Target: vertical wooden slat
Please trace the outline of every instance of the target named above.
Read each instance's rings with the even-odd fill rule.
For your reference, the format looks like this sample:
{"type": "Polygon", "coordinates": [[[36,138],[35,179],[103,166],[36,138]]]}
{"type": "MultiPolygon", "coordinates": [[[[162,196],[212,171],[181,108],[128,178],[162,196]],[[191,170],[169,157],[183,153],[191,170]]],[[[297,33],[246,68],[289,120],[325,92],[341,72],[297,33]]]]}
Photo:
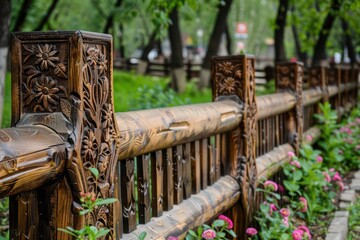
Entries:
{"type": "Polygon", "coordinates": [[[192,188],[191,183],[192,183],[191,178],[191,143],[187,143],[186,145],[185,143],[185,148],[182,160],[183,168],[183,180],[184,198],[186,199],[190,197],[192,192],[192,188]]]}
{"type": "Polygon", "coordinates": [[[200,142],[198,141],[196,141],[192,143],[191,160],[192,175],[192,193],[194,193],[195,194],[200,192],[201,188],[201,180],[200,161],[201,161],[200,156],[200,142]]]}
{"type": "Polygon", "coordinates": [[[135,191],[134,160],[132,159],[128,159],[126,160],[120,161],[121,165],[121,178],[122,186],[121,190],[122,200],[123,224],[123,229],[124,233],[129,233],[136,229],[136,210],[135,195],[135,191]]]}
{"type": "Polygon", "coordinates": [[[139,219],[139,223],[143,224],[148,223],[151,217],[151,210],[150,205],[151,207],[150,198],[150,188],[149,190],[150,180],[149,176],[150,168],[149,170],[150,164],[150,160],[149,155],[144,155],[137,157],[137,162],[138,184],[138,203],[139,219]]]}
{"type": "Polygon", "coordinates": [[[216,143],[215,144],[215,149],[216,153],[215,160],[215,164],[216,180],[218,180],[220,178],[221,174],[221,164],[220,160],[221,156],[221,138],[220,134],[217,134],[215,138],[216,143]]]}
{"type": "Polygon", "coordinates": [[[208,186],[208,140],[209,139],[205,138],[201,140],[201,178],[201,188],[204,189],[208,186]]]}
{"type": "Polygon", "coordinates": [[[176,147],[174,153],[174,159],[173,163],[174,169],[174,204],[178,204],[182,202],[183,200],[183,166],[182,162],[183,156],[183,150],[182,145],[180,145],[176,147]]]}
{"type": "Polygon", "coordinates": [[[261,128],[262,136],[262,140],[261,155],[262,155],[266,153],[266,132],[265,119],[261,120],[261,128]]]}
{"type": "Polygon", "coordinates": [[[212,185],[215,181],[216,176],[215,167],[215,150],[214,145],[213,145],[211,140],[209,139],[208,138],[209,144],[208,143],[209,164],[209,173],[208,175],[209,185],[212,185]]]}
{"type": "Polygon", "coordinates": [[[115,209],[114,214],[115,214],[114,218],[115,226],[116,226],[115,231],[115,235],[120,238],[121,238],[123,231],[123,222],[122,215],[123,217],[122,210],[122,206],[121,186],[121,165],[119,160],[116,165],[116,169],[115,174],[116,172],[115,181],[115,186],[114,195],[118,200],[115,204],[115,209]]]}
{"type": "Polygon", "coordinates": [[[275,118],[275,143],[277,146],[281,145],[280,140],[279,133],[280,135],[279,119],[279,115],[276,115],[275,118]]]}
{"type": "Polygon", "coordinates": [[[163,157],[163,153],[160,149],[158,151],[151,153],[151,173],[152,182],[151,180],[152,188],[152,216],[154,217],[158,217],[162,215],[163,209],[163,189],[164,173],[163,175],[164,169],[163,165],[164,161],[163,157]]]}
{"type": "Polygon", "coordinates": [[[229,133],[224,133],[222,134],[221,135],[221,158],[222,170],[221,174],[224,175],[228,175],[230,171],[229,168],[229,162],[227,161],[229,152],[227,142],[228,137],[229,133]]]}
{"type": "Polygon", "coordinates": [[[174,196],[174,191],[173,172],[173,152],[172,148],[169,148],[165,150],[164,149],[166,157],[164,165],[165,168],[164,173],[164,210],[168,211],[172,209],[173,208],[174,196]]]}

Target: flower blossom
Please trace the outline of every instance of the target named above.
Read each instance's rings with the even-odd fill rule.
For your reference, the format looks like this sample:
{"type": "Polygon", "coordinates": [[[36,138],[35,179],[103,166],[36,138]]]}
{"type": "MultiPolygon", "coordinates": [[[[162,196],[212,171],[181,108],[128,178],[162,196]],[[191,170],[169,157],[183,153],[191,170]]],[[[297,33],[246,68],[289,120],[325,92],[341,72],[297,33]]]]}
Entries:
{"type": "Polygon", "coordinates": [[[304,233],[304,231],[299,229],[297,229],[292,232],[292,236],[293,240],[302,240],[302,237],[304,233]]]}
{"type": "Polygon", "coordinates": [[[202,237],[205,239],[212,239],[216,237],[216,233],[215,231],[211,229],[209,229],[205,230],[202,234],[202,237]]]}
{"type": "Polygon", "coordinates": [[[270,206],[269,211],[269,215],[272,215],[273,211],[277,211],[277,206],[276,208],[275,204],[270,204],[269,208],[270,206]]]}
{"type": "Polygon", "coordinates": [[[319,163],[323,162],[323,158],[321,156],[317,156],[316,159],[317,162],[319,163]]]}
{"type": "Polygon", "coordinates": [[[331,182],[331,178],[329,174],[326,172],[322,172],[323,176],[324,174],[325,180],[326,182],[330,183],[331,182]]]}
{"type": "Polygon", "coordinates": [[[282,217],[285,218],[289,217],[290,213],[289,209],[285,208],[281,208],[279,212],[282,217]]]}
{"type": "Polygon", "coordinates": [[[306,138],[307,141],[310,142],[314,139],[313,138],[311,135],[307,135],[306,138]]]}
{"type": "Polygon", "coordinates": [[[301,167],[300,161],[299,163],[297,160],[294,160],[290,162],[290,165],[294,166],[300,169],[301,167]]]}
{"type": "Polygon", "coordinates": [[[290,157],[294,157],[295,155],[295,153],[290,151],[288,153],[289,158],[290,157]]]}
{"type": "Polygon", "coordinates": [[[308,208],[308,204],[306,198],[302,197],[299,198],[301,208],[300,211],[302,212],[306,212],[308,208]]]}
{"type": "Polygon", "coordinates": [[[233,223],[231,219],[224,215],[221,215],[217,218],[221,220],[223,220],[226,224],[227,222],[227,227],[228,229],[232,229],[233,227],[233,223]]]}
{"type": "Polygon", "coordinates": [[[333,181],[342,181],[342,178],[340,174],[338,173],[340,172],[336,172],[334,176],[333,177],[333,181]]]}
{"type": "Polygon", "coordinates": [[[309,240],[311,240],[311,235],[309,230],[308,227],[304,226],[306,225],[302,225],[298,227],[298,229],[303,231],[304,233],[302,234],[306,234],[309,240]]]}
{"type": "Polygon", "coordinates": [[[286,218],[283,218],[282,223],[285,227],[289,227],[289,222],[288,217],[284,217],[286,218]]]}
{"type": "Polygon", "coordinates": [[[253,236],[257,234],[258,233],[256,229],[251,227],[249,228],[247,228],[246,233],[247,234],[251,236],[253,236]]]}
{"type": "Polygon", "coordinates": [[[344,186],[343,182],[342,181],[338,181],[335,183],[339,186],[339,190],[342,191],[343,191],[345,187],[344,186]]]}
{"type": "Polygon", "coordinates": [[[278,189],[278,185],[274,182],[270,180],[266,180],[268,181],[265,181],[264,186],[265,188],[273,191],[277,191],[278,189]]]}

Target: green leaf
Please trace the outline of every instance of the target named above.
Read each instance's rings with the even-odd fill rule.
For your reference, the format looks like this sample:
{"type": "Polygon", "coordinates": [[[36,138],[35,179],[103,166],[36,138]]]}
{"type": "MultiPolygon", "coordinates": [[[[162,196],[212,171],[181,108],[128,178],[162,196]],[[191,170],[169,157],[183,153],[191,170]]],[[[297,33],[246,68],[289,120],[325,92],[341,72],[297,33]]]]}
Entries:
{"type": "Polygon", "coordinates": [[[189,230],[189,234],[195,237],[197,237],[197,235],[193,230],[189,230]]]}
{"type": "Polygon", "coordinates": [[[143,231],[145,232],[141,232],[139,236],[139,240],[144,240],[147,234],[147,232],[143,231]]]}
{"type": "Polygon", "coordinates": [[[217,234],[217,237],[224,238],[226,235],[226,233],[222,232],[217,232],[216,236],[217,234]]]}
{"type": "Polygon", "coordinates": [[[86,209],[81,211],[80,210],[79,215],[84,215],[88,213],[92,212],[92,209],[86,209]]]}
{"type": "Polygon", "coordinates": [[[295,171],[293,174],[293,180],[295,181],[299,181],[302,177],[302,172],[300,171],[295,171]]]}
{"type": "Polygon", "coordinates": [[[97,179],[99,175],[99,173],[98,169],[94,168],[89,168],[89,169],[95,177],[97,179]]]}
{"type": "MultiPolygon", "coordinates": [[[[76,237],[78,236],[74,233],[68,230],[61,228],[57,228],[58,231],[61,231],[66,233],[72,236],[76,237]]],[[[3,238],[4,240],[6,239],[4,238],[3,238]]]]}
{"type": "Polygon", "coordinates": [[[232,230],[226,230],[231,236],[235,238],[236,237],[236,233],[232,230]]]}
{"type": "Polygon", "coordinates": [[[215,220],[213,223],[213,227],[221,227],[225,225],[225,221],[223,220],[215,220]]]}
{"type": "Polygon", "coordinates": [[[111,198],[103,199],[100,198],[96,200],[95,205],[104,205],[113,203],[119,201],[115,198],[111,198]]]}
{"type": "MultiPolygon", "coordinates": [[[[110,231],[110,229],[102,228],[101,227],[96,235],[96,238],[101,238],[99,237],[106,236],[110,231]]],[[[144,238],[141,238],[141,240],[143,240],[145,238],[146,234],[146,231],[145,234],[144,238]]],[[[145,233],[143,231],[140,235],[141,237],[141,234],[145,233]]]]}

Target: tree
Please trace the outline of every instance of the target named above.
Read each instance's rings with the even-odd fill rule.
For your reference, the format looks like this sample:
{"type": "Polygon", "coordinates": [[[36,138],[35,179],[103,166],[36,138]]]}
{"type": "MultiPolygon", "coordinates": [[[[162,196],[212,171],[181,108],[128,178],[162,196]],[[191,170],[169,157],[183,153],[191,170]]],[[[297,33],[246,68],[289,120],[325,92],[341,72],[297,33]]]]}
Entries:
{"type": "Polygon", "coordinates": [[[25,22],[27,14],[28,14],[30,7],[32,3],[32,0],[24,0],[20,9],[20,11],[17,16],[15,24],[12,30],[13,31],[21,31],[22,28],[25,22]]]}
{"type": "Polygon", "coordinates": [[[218,4],[218,11],[214,27],[211,34],[209,41],[208,46],[205,57],[203,61],[200,73],[199,86],[198,84],[199,90],[209,86],[210,80],[211,57],[217,55],[218,50],[220,43],[222,34],[225,33],[227,24],[226,23],[232,2],[232,0],[225,0],[218,4]]]}
{"type": "Polygon", "coordinates": [[[284,42],[284,38],[286,23],[287,13],[289,6],[289,0],[279,0],[278,12],[277,13],[275,31],[274,35],[275,43],[275,62],[279,62],[284,61],[286,60],[286,56],[284,42]]]}
{"type": "Polygon", "coordinates": [[[35,31],[39,31],[43,29],[44,25],[48,22],[50,17],[54,11],[59,1],[60,0],[53,0],[46,13],[41,20],[38,25],[34,30],[35,31]]]}
{"type": "Polygon", "coordinates": [[[324,21],[318,37],[318,39],[314,47],[312,63],[312,66],[317,66],[321,65],[322,61],[326,59],[326,43],[328,39],[330,32],[341,6],[341,0],[332,0],[330,9],[324,21]]]}
{"type": "Polygon", "coordinates": [[[349,24],[346,19],[342,18],[341,19],[342,26],[344,33],[344,40],[346,48],[347,48],[349,57],[352,64],[355,64],[356,62],[356,54],[354,45],[352,41],[352,34],[350,29],[349,24]]]}
{"type": "Polygon", "coordinates": [[[3,0],[1,5],[0,12],[0,32],[2,33],[0,36],[0,127],[1,125],[3,113],[4,97],[5,82],[7,66],[7,58],[9,47],[9,29],[10,25],[11,9],[11,0],[3,0]]]}

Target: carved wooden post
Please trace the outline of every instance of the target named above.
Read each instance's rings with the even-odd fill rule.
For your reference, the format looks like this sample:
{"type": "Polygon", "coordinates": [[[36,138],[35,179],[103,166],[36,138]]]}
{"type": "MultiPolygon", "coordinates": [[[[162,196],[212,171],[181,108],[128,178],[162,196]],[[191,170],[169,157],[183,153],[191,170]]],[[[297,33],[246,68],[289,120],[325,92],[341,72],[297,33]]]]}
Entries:
{"type": "Polygon", "coordinates": [[[323,93],[323,98],[322,102],[328,101],[329,95],[327,85],[328,87],[328,78],[327,73],[327,69],[328,68],[320,66],[322,67],[315,67],[309,68],[309,79],[310,87],[313,88],[320,88],[323,93]]]}
{"type": "Polygon", "coordinates": [[[280,63],[276,65],[276,88],[278,92],[282,92],[286,91],[290,92],[295,96],[296,100],[296,106],[294,110],[289,112],[287,122],[287,128],[289,139],[289,143],[292,144],[295,149],[297,155],[299,152],[299,142],[302,138],[303,126],[303,110],[302,97],[303,71],[303,64],[300,62],[289,62],[287,63],[280,63]]]}
{"type": "Polygon", "coordinates": [[[243,104],[243,119],[238,129],[232,131],[228,139],[228,143],[231,150],[229,158],[230,163],[230,175],[239,181],[242,193],[241,198],[241,202],[231,210],[231,216],[234,221],[239,239],[244,239],[245,228],[251,224],[254,209],[255,199],[255,190],[257,177],[256,162],[256,121],[257,109],[255,91],[255,76],[254,57],[242,55],[241,56],[219,57],[212,58],[213,101],[216,101],[232,99],[243,104]]]}
{"type": "Polygon", "coordinates": [[[48,126],[61,135],[66,143],[66,177],[59,181],[36,191],[18,194],[11,198],[11,239],[70,239],[72,238],[56,229],[68,226],[79,229],[86,224],[111,228],[110,239],[114,239],[119,223],[117,214],[121,210],[115,208],[118,204],[97,207],[92,213],[82,216],[78,214],[81,209],[79,202],[81,192],[88,193],[92,192],[98,197],[105,198],[114,197],[114,192],[119,192],[115,185],[115,176],[118,148],[118,131],[115,121],[112,94],[112,40],[110,35],[99,34],[77,31],[69,31],[55,32],[14,33],[12,41],[12,54],[13,104],[12,119],[13,125],[19,126],[40,124],[48,126]],[[90,168],[97,168],[99,172],[98,180],[91,173],[90,168]]]}

